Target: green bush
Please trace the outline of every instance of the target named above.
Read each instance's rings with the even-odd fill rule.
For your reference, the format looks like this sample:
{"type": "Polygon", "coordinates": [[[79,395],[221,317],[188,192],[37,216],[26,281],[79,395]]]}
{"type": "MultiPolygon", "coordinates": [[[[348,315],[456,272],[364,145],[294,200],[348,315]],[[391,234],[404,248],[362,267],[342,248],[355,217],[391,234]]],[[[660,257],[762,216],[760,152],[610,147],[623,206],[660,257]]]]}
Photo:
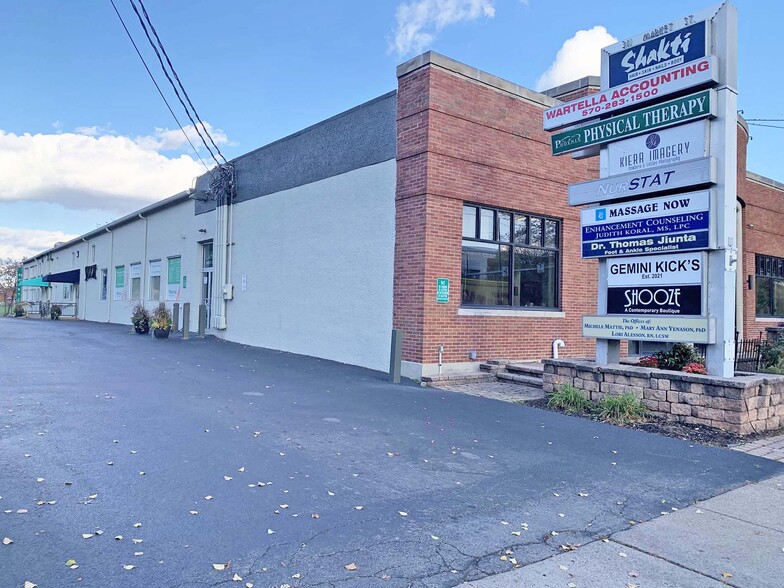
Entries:
{"type": "Polygon", "coordinates": [[[628,392],[621,395],[615,396],[605,395],[599,403],[599,413],[601,418],[606,421],[610,421],[621,424],[637,421],[644,417],[648,411],[632,393],[628,392]]]}
{"type": "Polygon", "coordinates": [[[553,391],[548,400],[548,405],[553,408],[557,408],[570,413],[580,413],[585,412],[590,409],[592,404],[585,396],[582,391],[569,384],[564,384],[553,391]]]}
{"type": "Polygon", "coordinates": [[[775,366],[769,366],[763,369],[763,373],[765,373],[777,375],[784,375],[784,367],[782,367],[778,365],[773,365],[775,366]]]}
{"type": "Polygon", "coordinates": [[[688,364],[697,363],[703,364],[704,360],[699,355],[693,345],[685,343],[676,343],[667,351],[662,351],[656,352],[653,356],[658,362],[658,367],[661,369],[680,371],[688,364]]]}

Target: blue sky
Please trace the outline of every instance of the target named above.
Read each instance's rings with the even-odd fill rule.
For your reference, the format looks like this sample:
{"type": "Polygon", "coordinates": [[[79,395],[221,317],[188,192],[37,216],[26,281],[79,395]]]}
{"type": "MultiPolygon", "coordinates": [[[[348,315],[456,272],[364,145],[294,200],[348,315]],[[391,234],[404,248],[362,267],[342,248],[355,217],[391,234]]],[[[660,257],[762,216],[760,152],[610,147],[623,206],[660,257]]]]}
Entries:
{"type": "MultiPolygon", "coordinates": [[[[563,44],[579,31],[601,26],[617,38],[627,37],[710,5],[670,0],[651,2],[516,0],[446,0],[295,2],[146,0],[147,9],[201,117],[210,124],[225,156],[232,158],[396,88],[395,66],[428,48],[532,89],[552,64],[563,44]]],[[[0,149],[0,256],[41,249],[60,237],[82,233],[134,209],[188,187],[193,176],[203,171],[146,74],[108,0],[69,2],[46,0],[22,3],[2,0],[0,30],[3,80],[0,89],[0,149]]],[[[780,28],[784,9],[775,0],[737,0],[740,20],[740,107],[747,118],[783,118],[781,65],[784,43],[780,28]]],[[[752,127],[748,169],[784,182],[781,145],[784,130],[752,127]]],[[[166,83],[127,0],[115,1],[163,88],[166,83]]]]}

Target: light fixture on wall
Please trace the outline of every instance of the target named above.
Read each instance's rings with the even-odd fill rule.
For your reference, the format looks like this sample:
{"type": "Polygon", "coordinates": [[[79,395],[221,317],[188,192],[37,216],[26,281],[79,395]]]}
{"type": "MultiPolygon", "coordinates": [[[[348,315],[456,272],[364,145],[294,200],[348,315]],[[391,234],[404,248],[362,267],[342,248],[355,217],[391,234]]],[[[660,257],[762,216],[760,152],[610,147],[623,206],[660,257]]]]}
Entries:
{"type": "Polygon", "coordinates": [[[748,275],[747,280],[747,286],[749,290],[752,290],[753,288],[753,277],[752,275],[748,275]]]}

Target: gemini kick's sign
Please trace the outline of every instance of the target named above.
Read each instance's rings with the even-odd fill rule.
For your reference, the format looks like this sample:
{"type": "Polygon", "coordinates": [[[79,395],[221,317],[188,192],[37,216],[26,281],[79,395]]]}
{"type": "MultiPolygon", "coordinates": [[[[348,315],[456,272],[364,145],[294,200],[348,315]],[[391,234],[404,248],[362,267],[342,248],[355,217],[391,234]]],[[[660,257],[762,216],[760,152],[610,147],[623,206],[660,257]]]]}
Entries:
{"type": "Polygon", "coordinates": [[[603,121],[552,135],[551,139],[552,153],[557,155],[615,141],[647,132],[710,116],[715,116],[716,110],[715,90],[705,90],[700,92],[643,109],[613,117],[603,121]]]}
{"type": "Polygon", "coordinates": [[[688,253],[684,254],[657,255],[619,258],[608,260],[608,291],[607,314],[634,314],[679,316],[684,315],[700,315],[702,311],[702,284],[705,262],[704,253],[688,253]]]}

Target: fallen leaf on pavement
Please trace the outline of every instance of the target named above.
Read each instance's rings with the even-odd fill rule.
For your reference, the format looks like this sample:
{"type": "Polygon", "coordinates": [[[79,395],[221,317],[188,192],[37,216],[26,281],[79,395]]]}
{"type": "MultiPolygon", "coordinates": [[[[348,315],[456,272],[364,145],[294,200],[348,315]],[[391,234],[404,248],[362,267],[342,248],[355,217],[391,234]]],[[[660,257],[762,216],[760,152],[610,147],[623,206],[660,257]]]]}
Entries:
{"type": "Polygon", "coordinates": [[[242,581],[242,577],[240,577],[236,572],[231,579],[236,582],[241,581],[242,581]]]}
{"type": "Polygon", "coordinates": [[[65,565],[69,567],[76,564],[76,562],[74,559],[70,559],[65,562],[65,565]]]}
{"type": "Polygon", "coordinates": [[[219,563],[217,564],[213,563],[212,566],[214,570],[218,571],[222,571],[230,567],[230,562],[226,562],[228,563],[219,563]]]}
{"type": "Polygon", "coordinates": [[[233,479],[233,478],[229,476],[225,476],[225,474],[223,477],[225,481],[229,481],[233,479]]]}
{"type": "Polygon", "coordinates": [[[123,565],[123,569],[127,570],[131,570],[135,569],[136,566],[132,565],[123,565]]]}
{"type": "Polygon", "coordinates": [[[731,573],[727,572],[723,572],[722,575],[725,578],[730,578],[734,576],[731,573]]]}
{"type": "Polygon", "coordinates": [[[311,518],[315,519],[319,519],[320,517],[321,516],[317,513],[312,513],[311,516],[311,518]]]}
{"type": "Polygon", "coordinates": [[[24,588],[37,588],[38,585],[30,581],[25,581],[24,586],[24,588]]]}
{"type": "Polygon", "coordinates": [[[268,528],[267,533],[269,535],[271,535],[275,533],[275,531],[271,529],[268,528]]]}
{"type": "Polygon", "coordinates": [[[408,516],[408,513],[403,511],[399,511],[399,515],[404,517],[408,516]]]}
{"type": "Polygon", "coordinates": [[[15,542],[11,539],[7,537],[2,540],[2,544],[5,545],[9,545],[15,542]]]}
{"type": "Polygon", "coordinates": [[[351,563],[349,564],[344,566],[345,569],[349,571],[353,571],[357,570],[357,566],[355,563],[351,563]]]}
{"type": "Polygon", "coordinates": [[[192,510],[193,511],[189,511],[191,515],[198,515],[198,511],[192,510]]]}
{"type": "Polygon", "coordinates": [[[83,533],[82,535],[83,539],[88,539],[93,537],[95,535],[92,533],[83,533]]]}
{"type": "Polygon", "coordinates": [[[211,500],[214,498],[210,495],[204,497],[205,500],[211,500]]]}
{"type": "Polygon", "coordinates": [[[139,528],[143,525],[139,522],[133,524],[133,527],[138,528],[139,528]]]}

